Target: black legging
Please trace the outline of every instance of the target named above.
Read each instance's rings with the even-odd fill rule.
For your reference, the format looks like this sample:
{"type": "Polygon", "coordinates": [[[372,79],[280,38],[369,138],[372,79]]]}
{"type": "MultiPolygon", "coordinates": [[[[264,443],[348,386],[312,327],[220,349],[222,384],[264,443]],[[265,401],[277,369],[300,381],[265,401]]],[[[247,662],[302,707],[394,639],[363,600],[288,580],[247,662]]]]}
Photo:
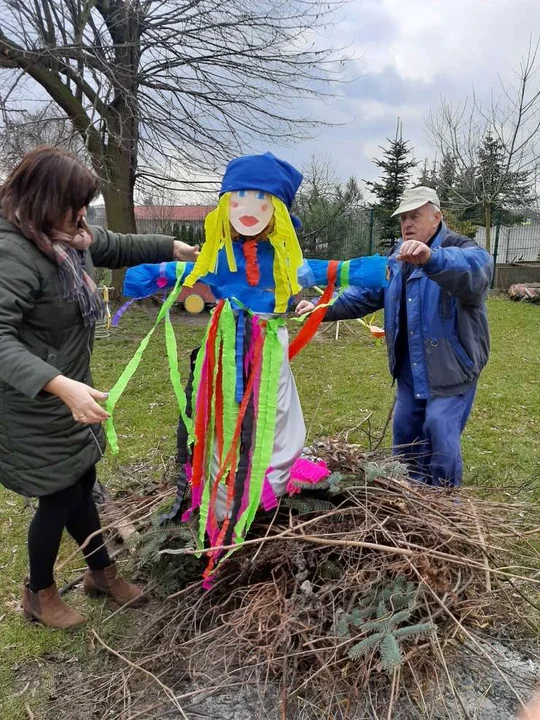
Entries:
{"type": "MultiPolygon", "coordinates": [[[[28,544],[30,571],[30,589],[35,592],[49,587],[54,583],[53,569],[58,553],[64,527],[80,547],[88,536],[101,528],[97,510],[92,493],[96,477],[96,470],[93,466],[77,483],[65,489],[50,495],[39,497],[39,505],[29,527],[28,544]]],[[[95,570],[101,570],[112,563],[104,544],[102,534],[98,533],[83,550],[88,566],[95,570]]]]}

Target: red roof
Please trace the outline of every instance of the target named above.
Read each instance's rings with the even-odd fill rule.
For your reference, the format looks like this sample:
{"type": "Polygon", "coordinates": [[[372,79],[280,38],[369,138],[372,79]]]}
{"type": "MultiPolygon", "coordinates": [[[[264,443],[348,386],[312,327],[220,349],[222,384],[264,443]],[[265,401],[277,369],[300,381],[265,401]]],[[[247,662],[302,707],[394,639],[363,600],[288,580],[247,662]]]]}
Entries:
{"type": "Polygon", "coordinates": [[[154,205],[150,206],[134,206],[136,220],[163,220],[176,222],[187,221],[203,221],[210,212],[215,209],[215,206],[197,205],[174,206],[164,205],[154,205]]]}

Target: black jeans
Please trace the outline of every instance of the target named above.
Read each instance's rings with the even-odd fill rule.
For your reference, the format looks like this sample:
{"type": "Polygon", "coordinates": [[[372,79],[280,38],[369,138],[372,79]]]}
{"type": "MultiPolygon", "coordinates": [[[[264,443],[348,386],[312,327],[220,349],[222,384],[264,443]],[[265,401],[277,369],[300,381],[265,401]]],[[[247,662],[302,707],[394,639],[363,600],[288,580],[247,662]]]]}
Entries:
{"type": "MultiPolygon", "coordinates": [[[[65,489],[50,495],[39,497],[38,508],[30,524],[28,535],[28,546],[30,569],[30,589],[35,592],[50,587],[54,581],[53,571],[64,529],[72,536],[80,547],[88,536],[101,529],[99,517],[92,493],[96,477],[95,465],[76,483],[65,489]]],[[[112,563],[105,547],[102,535],[100,531],[88,544],[83,551],[88,567],[100,571],[112,563]]]]}

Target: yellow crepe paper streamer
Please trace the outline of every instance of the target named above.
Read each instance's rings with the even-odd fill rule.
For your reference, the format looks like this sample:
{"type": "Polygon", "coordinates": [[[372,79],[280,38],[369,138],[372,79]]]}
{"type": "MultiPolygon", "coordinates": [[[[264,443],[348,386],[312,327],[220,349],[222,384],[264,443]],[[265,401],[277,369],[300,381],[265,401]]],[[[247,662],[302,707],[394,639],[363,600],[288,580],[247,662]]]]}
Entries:
{"type": "Polygon", "coordinates": [[[269,239],[275,251],[274,272],[276,302],[275,307],[275,313],[282,313],[287,311],[289,299],[301,291],[301,287],[298,281],[298,271],[303,262],[302,251],[288,210],[284,203],[278,198],[271,196],[274,209],[274,217],[273,228],[269,235],[269,239]]]}
{"type": "Polygon", "coordinates": [[[205,222],[205,241],[199,256],[192,271],[184,282],[184,287],[192,287],[201,278],[209,273],[214,272],[216,268],[219,250],[224,246],[229,268],[234,273],[237,269],[236,262],[233,249],[229,218],[229,211],[230,193],[225,193],[220,197],[217,208],[207,215],[205,222]]]}

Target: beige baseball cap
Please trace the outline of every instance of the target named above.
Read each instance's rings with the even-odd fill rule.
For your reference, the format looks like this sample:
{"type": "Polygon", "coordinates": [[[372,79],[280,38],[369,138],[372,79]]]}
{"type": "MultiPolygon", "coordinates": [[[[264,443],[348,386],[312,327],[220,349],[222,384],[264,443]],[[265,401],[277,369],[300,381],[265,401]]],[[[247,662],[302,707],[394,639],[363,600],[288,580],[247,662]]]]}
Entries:
{"type": "Polygon", "coordinates": [[[435,190],[431,188],[423,186],[419,186],[411,189],[405,190],[401,199],[400,204],[391,217],[414,210],[428,203],[432,203],[440,210],[440,200],[435,190]]]}

